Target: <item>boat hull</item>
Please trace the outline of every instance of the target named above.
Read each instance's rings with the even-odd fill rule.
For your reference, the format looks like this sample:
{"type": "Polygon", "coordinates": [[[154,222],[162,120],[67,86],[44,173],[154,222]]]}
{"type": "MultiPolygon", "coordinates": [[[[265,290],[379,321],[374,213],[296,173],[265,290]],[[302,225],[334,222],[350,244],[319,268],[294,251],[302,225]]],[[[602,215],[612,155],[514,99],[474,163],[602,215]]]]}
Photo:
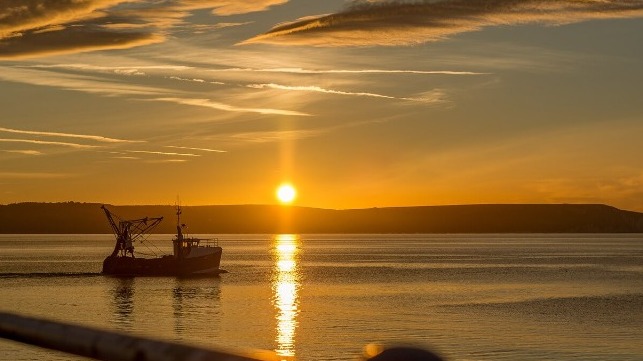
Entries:
{"type": "Polygon", "coordinates": [[[107,275],[124,276],[189,276],[212,275],[220,274],[226,271],[219,269],[222,252],[221,247],[215,247],[212,251],[205,255],[197,257],[179,258],[169,255],[156,258],[140,258],[116,256],[109,256],[104,260],[103,265],[102,273],[107,275]]]}

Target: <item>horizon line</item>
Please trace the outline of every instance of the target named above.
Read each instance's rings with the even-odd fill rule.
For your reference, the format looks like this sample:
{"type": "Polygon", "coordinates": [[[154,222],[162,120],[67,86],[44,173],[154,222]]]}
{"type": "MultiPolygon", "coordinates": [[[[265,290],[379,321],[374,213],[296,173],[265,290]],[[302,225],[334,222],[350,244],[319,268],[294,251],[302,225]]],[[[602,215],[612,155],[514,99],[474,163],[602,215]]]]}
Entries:
{"type": "MultiPolygon", "coordinates": [[[[243,206],[254,207],[304,208],[341,211],[346,210],[392,209],[407,208],[448,207],[487,206],[603,206],[625,211],[629,211],[643,213],[643,211],[633,211],[628,209],[624,209],[605,203],[569,203],[565,202],[563,203],[472,203],[450,204],[399,205],[385,206],[375,206],[351,208],[331,208],[301,205],[291,204],[287,205],[275,203],[271,204],[250,203],[232,204],[209,204],[187,205],[182,205],[182,207],[239,207],[243,206]]],[[[114,204],[101,202],[87,201],[19,201],[21,202],[4,203],[0,203],[0,206],[5,206],[25,204],[87,204],[104,205],[118,207],[175,207],[177,204],[114,204]]]]}

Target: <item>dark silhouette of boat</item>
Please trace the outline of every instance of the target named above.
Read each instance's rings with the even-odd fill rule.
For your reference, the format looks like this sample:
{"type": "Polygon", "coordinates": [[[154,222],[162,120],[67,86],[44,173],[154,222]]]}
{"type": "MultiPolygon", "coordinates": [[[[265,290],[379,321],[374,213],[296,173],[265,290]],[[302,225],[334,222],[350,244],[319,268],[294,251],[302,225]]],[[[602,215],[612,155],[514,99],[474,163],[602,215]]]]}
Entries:
{"type": "Polygon", "coordinates": [[[113,252],[104,260],[102,273],[107,275],[124,276],[184,276],[215,275],[227,272],[219,268],[222,254],[222,250],[216,239],[202,239],[184,235],[185,224],[180,223],[181,208],[177,205],[177,235],[172,239],[173,245],[173,254],[152,258],[143,258],[134,256],[134,241],[143,241],[145,236],[162,221],[164,217],[150,217],[128,220],[122,220],[103,205],[102,208],[116,237],[116,244],[113,252]]]}

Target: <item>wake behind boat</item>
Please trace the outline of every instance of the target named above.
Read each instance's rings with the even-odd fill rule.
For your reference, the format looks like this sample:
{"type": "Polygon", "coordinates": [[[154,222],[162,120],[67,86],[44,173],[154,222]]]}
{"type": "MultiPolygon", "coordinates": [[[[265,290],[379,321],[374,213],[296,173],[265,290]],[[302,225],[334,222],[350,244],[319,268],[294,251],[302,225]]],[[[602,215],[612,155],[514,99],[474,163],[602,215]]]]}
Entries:
{"type": "Polygon", "coordinates": [[[185,224],[180,223],[181,208],[177,205],[177,235],[172,239],[173,245],[173,254],[152,258],[142,258],[134,256],[134,242],[138,240],[142,241],[147,234],[162,221],[164,217],[148,217],[130,220],[122,220],[103,205],[102,208],[116,237],[116,243],[113,253],[104,260],[102,273],[107,275],[128,276],[184,276],[215,275],[227,272],[219,268],[222,253],[222,249],[216,239],[202,239],[184,235],[185,224]]]}

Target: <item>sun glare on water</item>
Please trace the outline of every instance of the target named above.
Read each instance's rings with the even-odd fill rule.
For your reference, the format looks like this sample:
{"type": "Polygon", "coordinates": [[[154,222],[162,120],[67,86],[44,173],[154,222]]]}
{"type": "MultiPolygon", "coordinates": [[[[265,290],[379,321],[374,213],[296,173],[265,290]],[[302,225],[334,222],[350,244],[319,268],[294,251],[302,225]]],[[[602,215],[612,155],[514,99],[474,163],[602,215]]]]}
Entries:
{"type": "Polygon", "coordinates": [[[288,184],[282,184],[277,188],[276,195],[278,200],[282,203],[286,204],[291,203],[295,199],[297,194],[296,190],[292,185],[288,184]]]}

